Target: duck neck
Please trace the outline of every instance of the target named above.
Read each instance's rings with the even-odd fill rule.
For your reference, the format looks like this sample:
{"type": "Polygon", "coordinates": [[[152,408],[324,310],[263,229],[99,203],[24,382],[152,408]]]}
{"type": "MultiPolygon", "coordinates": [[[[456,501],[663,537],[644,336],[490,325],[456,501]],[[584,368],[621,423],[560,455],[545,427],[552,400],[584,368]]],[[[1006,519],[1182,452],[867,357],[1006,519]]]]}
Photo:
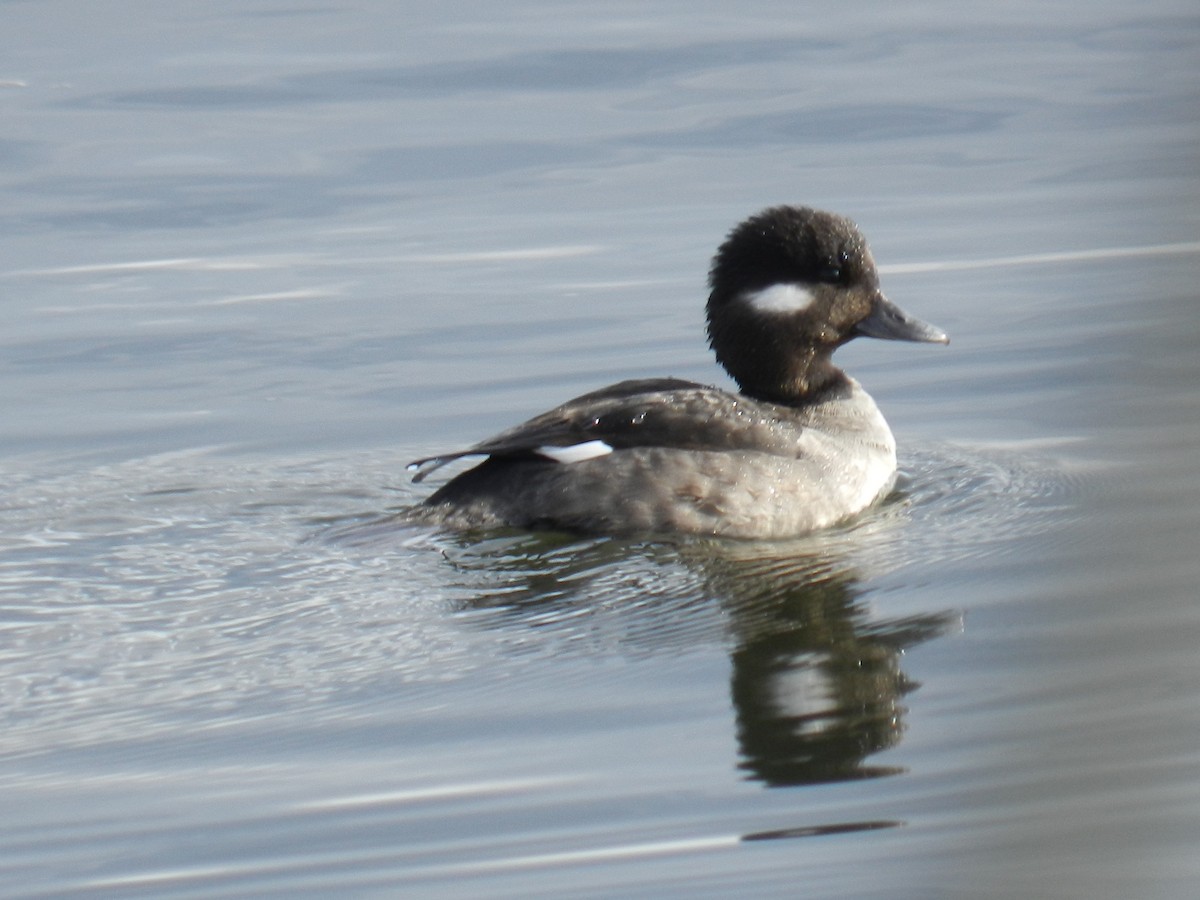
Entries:
{"type": "Polygon", "coordinates": [[[821,354],[814,349],[804,356],[789,359],[788,363],[772,371],[756,371],[752,377],[741,377],[736,373],[732,373],[743,394],[764,401],[783,405],[796,406],[813,403],[848,385],[849,377],[831,361],[830,354],[821,354]]]}

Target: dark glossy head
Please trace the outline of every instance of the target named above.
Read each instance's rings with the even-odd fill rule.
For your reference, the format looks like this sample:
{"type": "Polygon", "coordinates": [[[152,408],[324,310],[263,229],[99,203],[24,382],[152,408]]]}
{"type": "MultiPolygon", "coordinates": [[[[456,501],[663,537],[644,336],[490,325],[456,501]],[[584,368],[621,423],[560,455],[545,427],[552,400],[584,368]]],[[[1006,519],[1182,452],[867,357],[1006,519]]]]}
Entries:
{"type": "Polygon", "coordinates": [[[718,359],[746,394],[782,402],[802,401],[844,377],[829,360],[834,350],[856,336],[948,343],[945,333],[904,313],[884,297],[870,250],[854,223],[842,216],[805,207],[778,206],[763,211],[738,225],[716,252],[710,272],[711,293],[707,305],[709,341],[718,359]]]}

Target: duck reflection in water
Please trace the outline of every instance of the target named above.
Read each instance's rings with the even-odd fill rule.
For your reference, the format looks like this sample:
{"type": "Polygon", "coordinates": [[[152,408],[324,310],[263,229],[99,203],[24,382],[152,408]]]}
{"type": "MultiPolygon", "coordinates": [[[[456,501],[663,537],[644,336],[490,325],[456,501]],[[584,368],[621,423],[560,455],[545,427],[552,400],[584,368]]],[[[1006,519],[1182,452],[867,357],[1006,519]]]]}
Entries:
{"type": "Polygon", "coordinates": [[[743,771],[770,786],[801,785],[889,775],[900,770],[865,764],[867,758],[898,743],[903,732],[904,696],[917,686],[899,668],[903,650],[944,632],[958,620],[956,614],[931,614],[895,621],[869,616],[855,572],[822,552],[785,553],[792,545],[694,541],[673,545],[601,539],[582,540],[544,534],[515,536],[474,543],[462,535],[442,550],[470,581],[487,580],[491,586],[463,604],[476,623],[502,628],[536,628],[543,639],[552,640],[556,628],[576,647],[600,646],[640,656],[687,649],[714,637],[730,644],[732,698],[743,771]]]}
{"type": "Polygon", "coordinates": [[[767,606],[763,598],[734,610],[737,642],[732,652],[731,690],[742,757],[741,766],[752,776],[774,786],[829,782],[894,774],[900,769],[864,764],[865,758],[895,745],[902,735],[903,697],[918,686],[899,668],[902,650],[944,631],[952,617],[934,615],[905,621],[870,621],[863,606],[857,601],[855,583],[847,573],[828,573],[823,580],[788,587],[767,606]]]}

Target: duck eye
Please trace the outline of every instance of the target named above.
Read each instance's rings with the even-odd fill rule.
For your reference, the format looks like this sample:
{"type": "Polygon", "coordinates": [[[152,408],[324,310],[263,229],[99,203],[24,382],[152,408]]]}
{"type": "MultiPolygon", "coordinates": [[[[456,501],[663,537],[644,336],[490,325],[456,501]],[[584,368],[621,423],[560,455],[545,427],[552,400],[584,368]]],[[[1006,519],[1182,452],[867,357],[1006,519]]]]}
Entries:
{"type": "Polygon", "coordinates": [[[819,281],[835,284],[841,283],[849,261],[849,254],[843,249],[838,251],[837,259],[829,259],[824,262],[818,273],[819,281]]]}

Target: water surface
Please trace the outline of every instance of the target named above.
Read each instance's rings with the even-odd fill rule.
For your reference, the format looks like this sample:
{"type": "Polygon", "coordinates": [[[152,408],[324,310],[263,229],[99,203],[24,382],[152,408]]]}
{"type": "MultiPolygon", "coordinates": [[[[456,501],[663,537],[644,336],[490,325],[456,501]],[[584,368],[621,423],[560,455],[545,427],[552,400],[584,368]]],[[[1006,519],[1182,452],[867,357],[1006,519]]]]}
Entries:
{"type": "Polygon", "coordinates": [[[1200,881],[1196,547],[1200,494],[1198,139],[1200,17],[1186,4],[1014,4],[984,12],[942,2],[780,18],[777,4],[513,5],[456,15],[424,3],[299,7],[262,3],[116,5],[100,20],[76,4],[4,4],[1,159],[0,506],[0,882],[10,896],[537,895],[1191,897],[1200,881]],[[764,205],[800,201],[851,214],[868,234],[892,299],[953,335],[948,349],[856,342],[838,357],[878,399],[901,443],[897,493],[861,520],[826,533],[778,544],[403,532],[379,522],[431,488],[407,483],[408,460],[469,443],[573,395],[629,376],[668,375],[727,384],[704,345],[701,320],[707,259],[730,226],[764,205]]]}

